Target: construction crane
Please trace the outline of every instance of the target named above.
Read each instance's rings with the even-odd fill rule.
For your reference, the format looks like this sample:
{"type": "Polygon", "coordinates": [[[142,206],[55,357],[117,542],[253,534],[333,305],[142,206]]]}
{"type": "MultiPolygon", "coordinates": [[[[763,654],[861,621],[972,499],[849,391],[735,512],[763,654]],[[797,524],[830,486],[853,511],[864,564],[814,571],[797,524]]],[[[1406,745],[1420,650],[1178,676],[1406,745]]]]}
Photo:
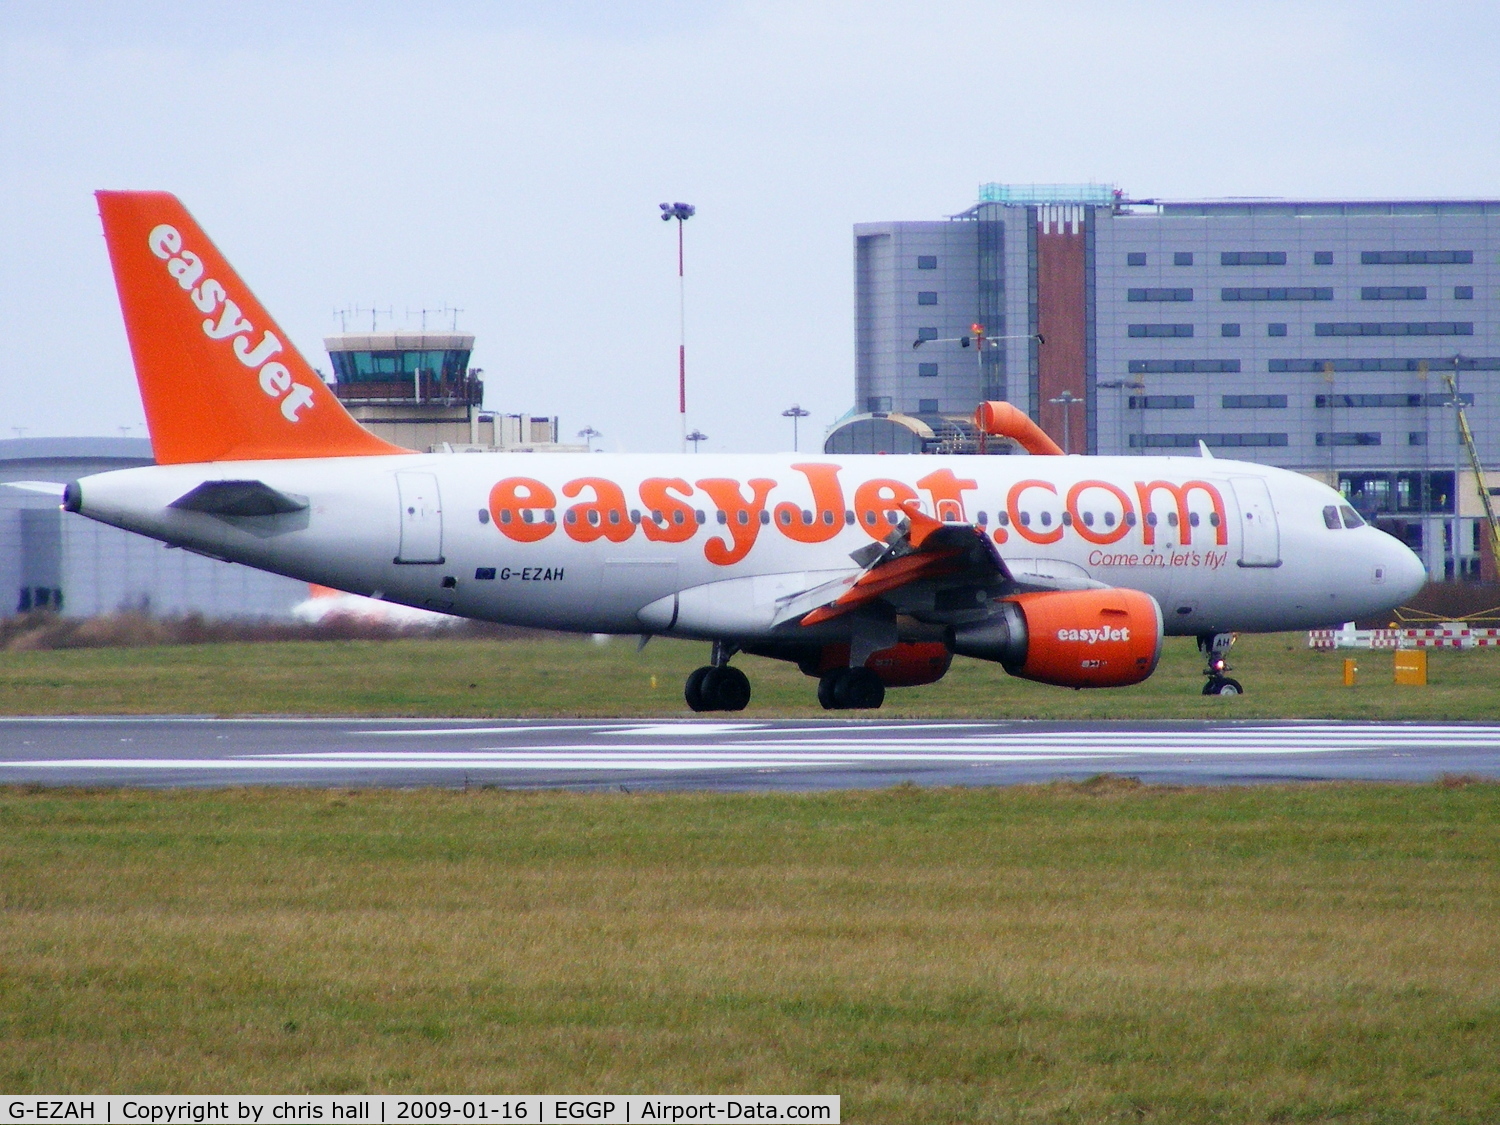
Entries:
{"type": "MultiPolygon", "coordinates": [[[[1459,394],[1456,377],[1459,361],[1456,357],[1453,371],[1445,371],[1444,375],[1456,413],[1459,432],[1475,477],[1476,487],[1482,502],[1489,534],[1491,557],[1496,566],[1500,568],[1500,520],[1497,516],[1489,490],[1486,486],[1481,461],[1459,394]]],[[[1454,517],[1459,516],[1458,483],[1455,479],[1454,517]]],[[[1455,538],[1455,555],[1458,548],[1455,538]]]]}

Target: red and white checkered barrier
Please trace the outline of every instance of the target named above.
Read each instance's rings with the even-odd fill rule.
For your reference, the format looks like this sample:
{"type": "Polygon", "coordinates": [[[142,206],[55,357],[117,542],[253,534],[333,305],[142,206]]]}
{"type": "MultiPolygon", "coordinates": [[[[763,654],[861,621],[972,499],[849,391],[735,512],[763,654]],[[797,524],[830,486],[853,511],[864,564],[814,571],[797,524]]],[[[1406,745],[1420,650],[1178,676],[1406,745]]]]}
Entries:
{"type": "Polygon", "coordinates": [[[1458,622],[1449,622],[1433,626],[1406,628],[1358,629],[1350,622],[1337,629],[1309,630],[1308,643],[1310,648],[1322,650],[1345,648],[1372,649],[1399,649],[1432,648],[1470,649],[1482,647],[1500,647],[1500,628],[1477,628],[1458,622]]]}

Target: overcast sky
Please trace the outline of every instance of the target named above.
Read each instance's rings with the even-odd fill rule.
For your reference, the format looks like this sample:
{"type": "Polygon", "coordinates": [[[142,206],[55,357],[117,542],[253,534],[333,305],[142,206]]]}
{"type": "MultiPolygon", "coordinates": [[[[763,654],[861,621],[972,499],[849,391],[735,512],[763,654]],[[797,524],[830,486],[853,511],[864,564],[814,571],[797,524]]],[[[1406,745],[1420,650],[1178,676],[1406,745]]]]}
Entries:
{"type": "Polygon", "coordinates": [[[566,435],[592,424],[610,449],[674,449],[677,316],[674,230],[656,218],[660,200],[688,200],[689,421],[711,436],[706,450],[790,449],[790,425],[779,413],[795,400],[813,412],[802,428],[815,441],[853,400],[852,223],[941,218],[972,205],[979,182],[1111,182],[1137,197],[1302,196],[1500,196],[1500,9],[1494,2],[1023,3],[527,2],[324,3],[0,0],[0,436],[145,433],[92,192],[99,188],[167,189],[179,195],[313,364],[328,369],[321,337],[340,328],[334,309],[457,307],[487,381],[487,408],[560,415],[566,435]]]}

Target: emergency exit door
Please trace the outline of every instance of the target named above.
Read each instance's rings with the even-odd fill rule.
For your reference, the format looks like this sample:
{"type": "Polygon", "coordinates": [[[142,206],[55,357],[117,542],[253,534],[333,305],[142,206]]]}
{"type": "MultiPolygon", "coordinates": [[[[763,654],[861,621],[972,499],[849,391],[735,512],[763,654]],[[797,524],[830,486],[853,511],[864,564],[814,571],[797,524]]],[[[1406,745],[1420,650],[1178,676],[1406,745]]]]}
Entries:
{"type": "Polygon", "coordinates": [[[395,562],[402,564],[433,564],[445,562],[442,551],[442,511],[437,478],[433,473],[397,472],[396,477],[400,507],[400,543],[395,562]]]}
{"type": "Polygon", "coordinates": [[[1259,567],[1272,568],[1281,566],[1279,550],[1279,529],[1269,489],[1263,478],[1233,477],[1230,481],[1239,508],[1240,556],[1238,563],[1240,567],[1259,567]]]}

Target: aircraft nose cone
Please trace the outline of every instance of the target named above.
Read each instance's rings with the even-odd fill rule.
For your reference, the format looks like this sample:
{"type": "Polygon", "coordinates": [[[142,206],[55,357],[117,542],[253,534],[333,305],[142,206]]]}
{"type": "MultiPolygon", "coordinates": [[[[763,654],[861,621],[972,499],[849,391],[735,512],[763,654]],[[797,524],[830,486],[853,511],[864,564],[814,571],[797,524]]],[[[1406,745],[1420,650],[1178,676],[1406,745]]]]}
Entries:
{"type": "Polygon", "coordinates": [[[1420,591],[1427,582],[1427,572],[1420,558],[1400,541],[1394,541],[1389,545],[1387,567],[1387,584],[1393,593],[1399,594],[1399,599],[1402,604],[1420,591]]]}

